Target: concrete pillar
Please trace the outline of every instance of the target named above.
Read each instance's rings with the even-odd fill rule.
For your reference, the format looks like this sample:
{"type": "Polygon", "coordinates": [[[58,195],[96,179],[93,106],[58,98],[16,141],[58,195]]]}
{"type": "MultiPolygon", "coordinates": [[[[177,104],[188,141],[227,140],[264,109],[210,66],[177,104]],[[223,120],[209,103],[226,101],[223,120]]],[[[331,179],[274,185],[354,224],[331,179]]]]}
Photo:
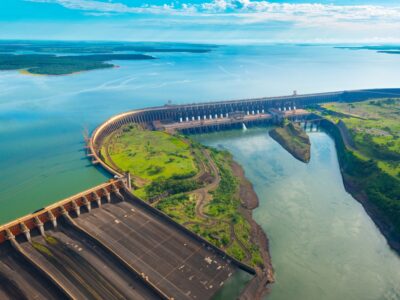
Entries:
{"type": "Polygon", "coordinates": [[[4,230],[6,231],[6,236],[5,236],[7,240],[14,240],[15,238],[14,234],[8,229],[4,230]]]}
{"type": "Polygon", "coordinates": [[[227,112],[226,114],[226,118],[228,118],[229,114],[227,112]]]}
{"type": "Polygon", "coordinates": [[[251,114],[249,113],[251,112],[247,111],[247,115],[251,114]]]}
{"type": "Polygon", "coordinates": [[[212,115],[210,113],[209,118],[210,119],[212,119],[212,115]]]}
{"type": "Polygon", "coordinates": [[[63,206],[59,207],[59,210],[62,215],[68,215],[68,213],[65,208],[66,207],[63,206]]]}
{"type": "Polygon", "coordinates": [[[186,122],[188,122],[189,121],[189,117],[186,117],[186,122]]]}
{"type": "Polygon", "coordinates": [[[82,197],[84,205],[85,205],[90,213],[91,210],[91,205],[90,200],[89,202],[86,196],[84,196],[82,197]]]}
{"type": "Polygon", "coordinates": [[[31,237],[29,228],[27,227],[25,223],[20,223],[20,228],[21,230],[24,234],[26,238],[30,243],[31,241],[31,237]]]}
{"type": "Polygon", "coordinates": [[[56,218],[51,211],[49,211],[47,212],[49,220],[51,221],[54,229],[56,229],[57,225],[57,220],[56,218]]]}
{"type": "Polygon", "coordinates": [[[258,109],[257,112],[258,115],[260,113],[258,109]]]}
{"type": "Polygon", "coordinates": [[[198,121],[202,120],[201,119],[200,115],[199,117],[198,115],[198,121]]]}
{"type": "Polygon", "coordinates": [[[206,115],[204,115],[203,119],[206,120],[206,115]]]}
{"type": "Polygon", "coordinates": [[[44,226],[40,219],[36,216],[34,219],[34,221],[39,230],[41,235],[44,236],[45,236],[44,227],[44,226]]]}
{"type": "Polygon", "coordinates": [[[256,114],[255,113],[253,109],[252,111],[252,115],[256,114]]]}
{"type": "Polygon", "coordinates": [[[112,192],[116,194],[116,196],[122,200],[123,202],[124,200],[124,199],[121,193],[120,192],[118,187],[113,183],[112,186],[112,192]]]}
{"type": "Polygon", "coordinates": [[[72,202],[71,200],[71,204],[75,212],[78,217],[80,216],[80,207],[76,202],[74,199],[72,202]]]}
{"type": "Polygon", "coordinates": [[[282,110],[279,106],[278,110],[281,111],[282,110]]]}
{"type": "Polygon", "coordinates": [[[108,204],[109,202],[110,204],[110,200],[111,202],[110,194],[106,188],[104,188],[102,189],[103,195],[104,196],[105,196],[108,204]]]}
{"type": "Polygon", "coordinates": [[[264,114],[264,109],[262,109],[262,113],[264,114]]]}
{"type": "Polygon", "coordinates": [[[224,116],[221,112],[220,117],[223,118],[224,118],[224,116]]]}
{"type": "Polygon", "coordinates": [[[126,175],[127,186],[126,186],[128,190],[131,190],[132,188],[132,183],[131,176],[130,172],[127,172],[126,175]]]}
{"type": "Polygon", "coordinates": [[[217,119],[218,118],[218,114],[215,114],[215,119],[217,119]]]}
{"type": "Polygon", "coordinates": [[[192,121],[196,120],[195,119],[194,115],[193,117],[192,115],[192,121]]]}
{"type": "Polygon", "coordinates": [[[182,123],[182,117],[180,117],[179,120],[180,123],[182,123]]]}
{"type": "Polygon", "coordinates": [[[100,206],[101,208],[101,199],[96,192],[93,192],[92,194],[93,198],[96,202],[99,208],[100,206]]]}

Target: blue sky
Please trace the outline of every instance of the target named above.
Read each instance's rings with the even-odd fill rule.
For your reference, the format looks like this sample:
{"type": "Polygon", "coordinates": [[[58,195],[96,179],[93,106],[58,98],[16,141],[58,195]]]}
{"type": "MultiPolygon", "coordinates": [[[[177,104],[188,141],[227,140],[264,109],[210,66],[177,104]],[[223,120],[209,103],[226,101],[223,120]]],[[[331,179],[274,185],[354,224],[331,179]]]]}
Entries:
{"type": "Polygon", "coordinates": [[[304,42],[327,43],[400,43],[400,0],[330,0],[285,0],[274,1],[260,0],[256,1],[250,0],[108,0],[0,0],[0,39],[47,39],[70,40],[117,40],[140,41],[172,41],[236,43],[245,42],[304,42]]]}

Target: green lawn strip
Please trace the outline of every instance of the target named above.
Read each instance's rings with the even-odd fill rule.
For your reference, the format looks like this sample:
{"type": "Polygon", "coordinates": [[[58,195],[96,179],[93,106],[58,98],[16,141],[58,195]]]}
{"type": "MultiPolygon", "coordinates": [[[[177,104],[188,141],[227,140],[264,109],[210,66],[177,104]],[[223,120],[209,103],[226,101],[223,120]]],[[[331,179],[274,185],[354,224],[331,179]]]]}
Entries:
{"type": "Polygon", "coordinates": [[[244,251],[240,246],[237,241],[234,241],[226,250],[227,253],[232,256],[241,261],[243,261],[246,257],[246,255],[244,251]]]}
{"type": "Polygon", "coordinates": [[[258,246],[253,244],[250,239],[251,237],[251,227],[250,225],[242,215],[238,214],[237,214],[234,219],[234,228],[236,236],[246,248],[250,251],[251,255],[251,261],[252,265],[260,265],[260,267],[263,263],[258,246]]]}

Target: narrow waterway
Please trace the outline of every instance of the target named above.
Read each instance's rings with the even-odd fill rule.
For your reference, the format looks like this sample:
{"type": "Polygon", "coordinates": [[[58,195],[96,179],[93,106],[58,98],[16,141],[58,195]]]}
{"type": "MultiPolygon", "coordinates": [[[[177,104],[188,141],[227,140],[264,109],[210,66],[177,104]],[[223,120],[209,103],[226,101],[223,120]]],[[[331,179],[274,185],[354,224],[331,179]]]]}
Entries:
{"type": "MultiPolygon", "coordinates": [[[[400,299],[400,259],[388,246],[385,240],[360,204],[344,190],[333,140],[323,132],[310,133],[312,148],[311,161],[307,165],[296,160],[268,136],[266,128],[259,128],[245,131],[231,131],[214,133],[197,136],[197,139],[205,144],[229,150],[244,168],[247,176],[253,184],[260,200],[260,206],[254,211],[254,217],[267,233],[270,241],[271,252],[276,275],[276,282],[272,287],[268,299],[274,300],[301,299],[307,300],[320,299],[400,299]]],[[[234,280],[234,284],[227,285],[216,299],[228,299],[224,296],[237,292],[237,285],[247,279],[240,274],[234,280]]]]}

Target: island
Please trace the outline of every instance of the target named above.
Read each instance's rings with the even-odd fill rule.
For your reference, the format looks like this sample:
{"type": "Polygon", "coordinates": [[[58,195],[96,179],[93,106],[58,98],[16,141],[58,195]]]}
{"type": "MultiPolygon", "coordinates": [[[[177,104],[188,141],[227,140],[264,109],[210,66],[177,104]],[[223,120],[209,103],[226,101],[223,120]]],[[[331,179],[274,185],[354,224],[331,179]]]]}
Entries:
{"type": "Polygon", "coordinates": [[[20,70],[23,74],[46,75],[67,75],[79,72],[100,69],[112,68],[116,66],[108,62],[116,60],[150,60],[156,58],[148,54],[155,53],[178,53],[201,54],[210,52],[216,45],[210,45],[175,43],[105,42],[60,42],[52,41],[48,42],[42,41],[0,41],[0,70],[20,70]]]}
{"type": "Polygon", "coordinates": [[[287,123],[281,127],[277,127],[269,131],[269,135],[276,141],[285,149],[297,159],[306,163],[310,162],[311,144],[308,136],[299,124],[291,123],[287,123]]]}
{"type": "Polygon", "coordinates": [[[258,206],[258,199],[251,184],[245,177],[243,169],[233,159],[230,153],[205,146],[188,137],[178,133],[172,134],[162,131],[150,131],[137,124],[129,124],[108,136],[102,146],[100,153],[102,159],[112,168],[121,172],[129,172],[132,177],[133,192],[136,196],[165,213],[177,222],[199,235],[237,259],[259,270],[261,275],[265,270],[264,283],[258,286],[263,291],[266,283],[273,281],[273,276],[267,238],[262,229],[252,218],[252,210],[258,206]]]}
{"type": "Polygon", "coordinates": [[[0,70],[23,70],[25,74],[48,75],[65,75],[85,71],[98,69],[111,68],[116,66],[105,61],[118,60],[145,60],[156,59],[153,57],[148,55],[138,54],[108,54],[86,55],[62,56],[39,54],[22,54],[18,55],[12,54],[0,54],[0,70]]]}
{"type": "Polygon", "coordinates": [[[346,188],[364,207],[386,238],[391,247],[400,253],[400,129],[400,98],[387,98],[358,102],[339,102],[324,104],[316,112],[326,119],[321,122],[322,127],[329,132],[335,140],[344,183],[346,188]]]}
{"type": "Polygon", "coordinates": [[[99,54],[110,53],[127,52],[152,53],[169,53],[173,52],[180,53],[206,53],[219,46],[208,44],[178,43],[148,42],[93,42],[59,41],[12,41],[2,40],[0,43],[0,53],[13,53],[17,52],[22,53],[33,52],[39,54],[52,54],[56,53],[65,54],[69,53],[80,54],[99,54]]]}

